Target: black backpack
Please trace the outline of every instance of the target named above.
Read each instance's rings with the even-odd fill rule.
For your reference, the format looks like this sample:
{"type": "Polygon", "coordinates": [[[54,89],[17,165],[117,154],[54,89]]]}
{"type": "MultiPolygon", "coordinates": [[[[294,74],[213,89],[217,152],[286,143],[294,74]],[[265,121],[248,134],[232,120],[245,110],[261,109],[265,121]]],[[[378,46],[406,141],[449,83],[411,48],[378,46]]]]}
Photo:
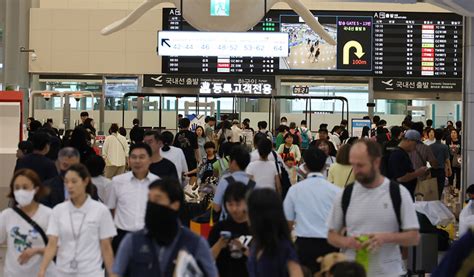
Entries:
{"type": "MultiPolygon", "coordinates": [[[[400,231],[402,226],[401,217],[401,202],[402,202],[400,190],[400,185],[392,180],[390,180],[390,195],[393,206],[396,216],[400,231]]],[[[343,227],[346,227],[346,216],[348,208],[350,203],[352,193],[354,186],[354,182],[345,187],[343,193],[341,202],[343,214],[343,227]]]]}
{"type": "Polygon", "coordinates": [[[276,168],[279,175],[282,191],[282,199],[284,200],[291,186],[291,183],[288,172],[282,163],[278,161],[278,157],[276,153],[277,152],[272,151],[273,156],[274,156],[276,168]]]}

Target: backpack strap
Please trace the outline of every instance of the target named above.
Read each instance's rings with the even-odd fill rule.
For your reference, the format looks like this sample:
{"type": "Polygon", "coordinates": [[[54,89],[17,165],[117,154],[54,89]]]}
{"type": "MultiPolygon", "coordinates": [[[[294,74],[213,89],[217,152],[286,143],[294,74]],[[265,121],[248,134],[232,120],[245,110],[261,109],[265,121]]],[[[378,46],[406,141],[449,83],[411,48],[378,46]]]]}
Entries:
{"type": "MultiPolygon", "coordinates": [[[[396,216],[400,231],[402,230],[401,225],[402,227],[401,216],[401,202],[402,202],[400,190],[400,184],[397,183],[391,180],[389,188],[390,192],[390,195],[392,203],[396,216]]],[[[341,204],[343,213],[343,227],[346,227],[346,219],[347,211],[349,206],[354,185],[354,182],[345,187],[343,192],[341,204]]]]}
{"type": "Polygon", "coordinates": [[[256,184],[256,182],[250,179],[249,180],[247,184],[248,191],[249,190],[253,190],[255,188],[256,184]]]}
{"type": "Polygon", "coordinates": [[[230,175],[231,176],[226,177],[225,179],[228,183],[229,184],[236,182],[235,181],[234,177],[230,175]]]}
{"type": "MultiPolygon", "coordinates": [[[[172,261],[176,260],[178,256],[180,250],[185,250],[194,257],[196,257],[197,252],[199,243],[200,237],[191,232],[190,230],[185,227],[180,227],[180,234],[177,242],[172,252],[170,257],[170,261],[167,267],[165,276],[172,276],[175,268],[175,264],[172,261]]],[[[203,268],[199,261],[195,258],[196,262],[199,267],[204,274],[206,273],[201,269],[203,268]]]]}
{"type": "Polygon", "coordinates": [[[347,212],[350,202],[353,189],[354,185],[354,183],[351,183],[345,187],[342,195],[342,199],[341,203],[343,214],[343,227],[345,227],[347,226],[346,222],[346,218],[347,212]]]}
{"type": "Polygon", "coordinates": [[[395,181],[391,180],[390,183],[390,195],[392,203],[396,216],[400,231],[402,230],[401,213],[401,206],[402,202],[400,188],[400,184],[396,183],[395,181]]]}

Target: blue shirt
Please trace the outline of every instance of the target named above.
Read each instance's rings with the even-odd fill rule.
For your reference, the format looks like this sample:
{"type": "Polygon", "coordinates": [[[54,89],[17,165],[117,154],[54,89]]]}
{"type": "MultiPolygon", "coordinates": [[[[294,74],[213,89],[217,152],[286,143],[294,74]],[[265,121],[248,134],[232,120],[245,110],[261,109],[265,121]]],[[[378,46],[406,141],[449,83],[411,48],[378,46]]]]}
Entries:
{"type": "Polygon", "coordinates": [[[330,214],[335,199],[337,195],[341,190],[340,188],[326,180],[321,173],[313,173],[308,174],[306,179],[294,185],[290,188],[284,201],[284,210],[287,221],[296,221],[296,233],[297,237],[312,238],[327,238],[328,231],[327,220],[330,214]]]}
{"type": "MultiPolygon", "coordinates": [[[[113,272],[121,276],[125,276],[125,275],[133,254],[132,233],[128,233],[124,238],[120,244],[113,266],[113,272]]],[[[217,277],[218,273],[208,243],[203,237],[199,237],[198,245],[194,257],[201,267],[205,276],[212,277],[217,277]]],[[[172,243],[168,246],[161,246],[154,242],[157,258],[158,256],[161,273],[161,276],[164,276],[168,264],[174,261],[170,261],[171,255],[175,246],[176,246],[180,232],[179,232],[172,243]]]]}
{"type": "Polygon", "coordinates": [[[249,277],[285,277],[289,276],[288,271],[288,262],[291,261],[298,263],[297,254],[292,244],[289,240],[282,240],[279,244],[275,255],[271,256],[264,251],[262,255],[257,259],[258,254],[256,250],[255,243],[250,249],[250,255],[247,262],[247,266],[249,277]]]}

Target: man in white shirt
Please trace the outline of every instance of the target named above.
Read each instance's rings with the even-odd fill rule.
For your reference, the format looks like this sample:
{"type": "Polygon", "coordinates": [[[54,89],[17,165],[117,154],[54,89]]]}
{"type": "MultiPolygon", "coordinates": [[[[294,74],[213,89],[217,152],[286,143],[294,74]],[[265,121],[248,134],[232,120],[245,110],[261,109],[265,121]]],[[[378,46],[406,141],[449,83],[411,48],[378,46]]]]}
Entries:
{"type": "Polygon", "coordinates": [[[119,128],[117,124],[113,123],[109,129],[110,134],[105,140],[102,150],[102,155],[106,163],[105,174],[104,172],[105,177],[110,178],[121,174],[125,172],[126,168],[126,160],[128,156],[129,148],[126,138],[118,133],[119,128]]]}
{"type": "Polygon", "coordinates": [[[151,163],[152,149],[146,144],[142,143],[138,143],[131,146],[129,157],[129,164],[132,171],[115,177],[112,180],[111,190],[108,199],[108,206],[112,211],[117,229],[117,236],[113,239],[112,244],[115,254],[122,239],[128,232],[132,232],[140,230],[144,227],[144,220],[147,202],[148,188],[150,183],[160,178],[149,172],[149,167],[151,163]]]}
{"type": "Polygon", "coordinates": [[[242,135],[242,130],[239,126],[239,122],[236,120],[234,120],[231,128],[232,132],[231,141],[229,142],[236,144],[240,144],[242,141],[243,140],[242,135]]]}
{"type": "Polygon", "coordinates": [[[326,223],[332,208],[336,196],[340,193],[341,189],[327,181],[321,172],[325,170],[326,154],[321,150],[312,146],[304,152],[305,165],[304,166],[308,174],[306,179],[292,186],[289,190],[284,201],[284,213],[291,227],[296,223],[295,229],[297,238],[295,242],[298,256],[300,260],[301,264],[309,268],[313,274],[320,270],[320,265],[316,262],[317,258],[333,252],[339,252],[327,242],[327,237],[328,229],[326,223]]]}
{"type": "Polygon", "coordinates": [[[396,183],[392,183],[380,173],[381,151],[380,146],[375,142],[367,140],[360,140],[352,146],[350,153],[350,160],[356,179],[355,183],[346,187],[343,193],[337,196],[328,223],[329,227],[328,240],[335,247],[345,249],[345,253],[349,259],[355,259],[356,252],[365,249],[369,251],[368,260],[368,277],[399,276],[404,274],[400,246],[407,247],[417,245],[419,241],[419,225],[415,210],[410,194],[406,188],[396,183]],[[345,201],[347,210],[343,211],[343,198],[345,201]],[[347,236],[342,235],[343,229],[347,230],[347,236]]]}

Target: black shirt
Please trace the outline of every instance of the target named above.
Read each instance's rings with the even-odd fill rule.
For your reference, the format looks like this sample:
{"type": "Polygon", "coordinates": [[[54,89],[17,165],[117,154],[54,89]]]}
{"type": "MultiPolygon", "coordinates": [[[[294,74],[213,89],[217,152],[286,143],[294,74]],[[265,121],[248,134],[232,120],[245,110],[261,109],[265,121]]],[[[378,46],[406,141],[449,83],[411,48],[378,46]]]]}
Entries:
{"type": "Polygon", "coordinates": [[[173,146],[177,147],[183,150],[186,160],[188,168],[190,171],[196,168],[197,166],[197,162],[195,156],[195,150],[199,148],[198,147],[197,137],[195,134],[188,130],[180,130],[182,131],[178,132],[175,138],[173,146]]]}
{"type": "MultiPolygon", "coordinates": [[[[244,277],[248,276],[247,265],[246,267],[247,258],[245,255],[241,258],[237,259],[231,257],[230,252],[228,247],[225,247],[220,253],[216,260],[216,263],[220,276],[231,277],[244,277]]],[[[240,238],[242,236],[246,237],[247,242],[251,240],[250,231],[247,222],[241,223],[237,223],[231,219],[226,219],[228,220],[218,222],[211,230],[208,239],[209,245],[212,247],[219,240],[221,231],[229,231],[232,235],[232,239],[236,238],[240,238]]]]}
{"type": "MultiPolygon", "coordinates": [[[[414,171],[412,163],[407,152],[399,147],[393,151],[390,155],[388,166],[388,171],[387,177],[394,180],[414,171]]],[[[412,180],[407,182],[400,182],[407,187],[413,188],[416,187],[417,177],[412,180]]]]}
{"type": "Polygon", "coordinates": [[[52,178],[58,175],[57,169],[53,161],[42,155],[33,153],[25,156],[21,159],[17,160],[17,163],[15,167],[15,171],[25,168],[30,169],[36,172],[42,181],[52,178]]]}
{"type": "Polygon", "coordinates": [[[131,129],[130,134],[130,138],[133,143],[138,143],[143,141],[144,137],[144,132],[145,132],[143,128],[137,125],[136,125],[131,129]]]}
{"type": "Polygon", "coordinates": [[[203,167],[201,173],[201,182],[205,183],[206,178],[214,176],[213,175],[214,171],[213,164],[217,161],[217,157],[215,155],[213,159],[209,159],[205,158],[203,161],[203,167]]]}
{"type": "Polygon", "coordinates": [[[162,160],[158,162],[150,164],[149,171],[154,174],[162,178],[168,177],[169,178],[179,179],[178,177],[177,170],[174,164],[169,160],[165,158],[162,158],[162,160]]]}

